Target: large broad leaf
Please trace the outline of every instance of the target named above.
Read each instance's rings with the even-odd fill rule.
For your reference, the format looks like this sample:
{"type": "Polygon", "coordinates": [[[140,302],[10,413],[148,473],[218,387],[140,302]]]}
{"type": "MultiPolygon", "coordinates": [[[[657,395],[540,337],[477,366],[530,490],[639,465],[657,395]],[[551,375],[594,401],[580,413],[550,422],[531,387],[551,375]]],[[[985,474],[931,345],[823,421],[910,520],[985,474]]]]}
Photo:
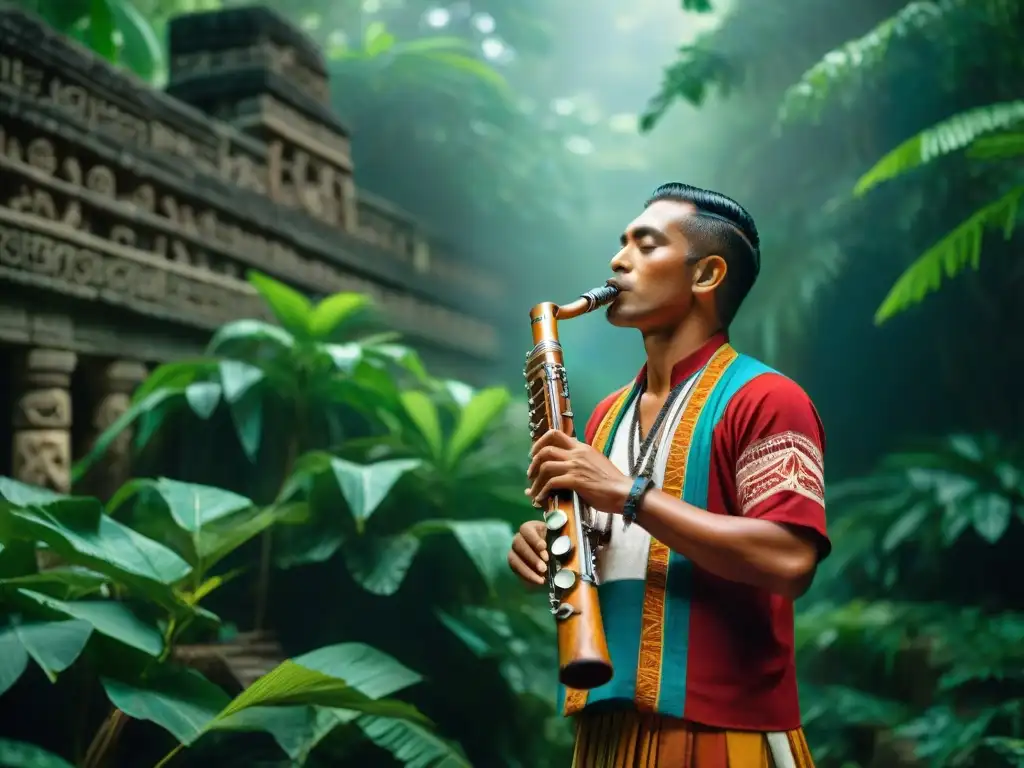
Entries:
{"type": "Polygon", "coordinates": [[[505,388],[489,388],[476,393],[468,403],[462,408],[455,428],[448,442],[446,460],[449,467],[454,467],[466,452],[474,446],[491,426],[509,402],[510,394],[505,388]]]}
{"type": "Polygon", "coordinates": [[[366,521],[385,499],[402,476],[420,466],[421,461],[413,459],[402,459],[383,461],[366,465],[355,464],[336,457],[329,463],[339,489],[347,503],[357,528],[361,532],[364,528],[366,521]]]}
{"type": "Polygon", "coordinates": [[[358,726],[373,743],[389,752],[407,768],[472,768],[471,764],[458,746],[443,739],[417,723],[386,718],[374,718],[363,716],[356,721],[358,726]]]}
{"type": "Polygon", "coordinates": [[[60,757],[49,752],[38,746],[25,742],[15,741],[7,739],[0,739],[0,764],[6,768],[73,768],[71,764],[60,757]]]}
{"type": "Polygon", "coordinates": [[[262,321],[251,319],[241,319],[221,326],[208,344],[208,353],[245,361],[251,364],[257,364],[261,357],[260,353],[266,354],[267,349],[274,349],[279,353],[288,353],[295,347],[295,339],[289,332],[281,328],[262,321]]]}
{"type": "Polygon", "coordinates": [[[415,426],[430,458],[435,461],[441,460],[443,456],[443,436],[440,419],[436,405],[425,393],[417,391],[402,392],[401,400],[404,411],[415,426]]]}
{"type": "MultiPolygon", "coordinates": [[[[358,711],[320,706],[261,706],[248,708],[231,716],[216,728],[236,731],[260,730],[269,732],[288,756],[300,764],[306,759],[314,747],[335,728],[351,723],[359,719],[367,723],[382,719],[389,723],[396,724],[408,721],[362,715],[358,711]]],[[[391,695],[408,686],[408,675],[379,675],[373,678],[373,689],[363,691],[376,700],[391,695]]],[[[422,726],[416,725],[422,741],[437,740],[422,726]]],[[[359,663],[365,652],[356,646],[356,652],[347,663],[359,663]]],[[[371,650],[373,654],[367,661],[372,664],[378,663],[376,652],[371,650]]],[[[316,658],[312,660],[306,659],[307,664],[317,664],[316,658]]],[[[333,674],[343,673],[342,669],[334,669],[333,674]]],[[[397,746],[397,741],[391,741],[392,746],[397,746]]]]}
{"type": "Polygon", "coordinates": [[[82,601],[63,601],[44,594],[25,589],[19,589],[18,594],[44,607],[63,614],[71,618],[86,622],[99,633],[139,650],[157,659],[165,649],[161,632],[154,626],[140,619],[126,604],[110,600],[82,601]]]}
{"type": "Polygon", "coordinates": [[[109,505],[115,511],[133,496],[139,500],[133,511],[139,522],[135,527],[153,538],[167,542],[192,565],[207,571],[224,557],[267,528],[279,522],[294,524],[304,522],[308,515],[308,508],[304,503],[278,504],[263,509],[255,507],[249,498],[215,487],[160,478],[131,481],[119,490],[109,505]],[[159,507],[154,516],[153,502],[159,507]]]}
{"type": "Polygon", "coordinates": [[[420,548],[421,539],[412,534],[403,534],[398,536],[384,537],[365,536],[349,540],[343,546],[344,558],[346,567],[353,579],[369,592],[383,596],[392,595],[399,590],[420,548]]]}
{"type": "Polygon", "coordinates": [[[325,298],[313,309],[308,321],[308,329],[311,336],[316,339],[325,340],[335,335],[345,323],[358,315],[370,305],[369,297],[355,293],[339,293],[325,298]]]}
{"type": "Polygon", "coordinates": [[[181,669],[164,668],[164,674],[145,678],[145,683],[127,683],[104,679],[104,686],[113,704],[132,717],[149,720],[169,730],[182,744],[159,764],[165,765],[173,755],[211,730],[252,730],[254,719],[241,714],[253,708],[304,705],[316,705],[387,717],[425,722],[424,718],[410,705],[381,698],[420,681],[419,676],[389,656],[363,644],[349,643],[322,648],[287,661],[259,679],[229,703],[221,690],[198,675],[181,669]]]}
{"type": "Polygon", "coordinates": [[[0,629],[0,695],[7,691],[23,674],[31,657],[53,683],[58,674],[68,668],[80,655],[93,629],[88,622],[77,620],[41,622],[23,621],[19,615],[9,615],[0,629]]]}
{"type": "Polygon", "coordinates": [[[462,521],[454,520],[435,520],[418,523],[411,531],[419,537],[440,533],[451,533],[476,567],[489,589],[493,589],[498,580],[507,574],[507,557],[514,535],[511,526],[508,522],[497,520],[462,521]]]}
{"type": "Polygon", "coordinates": [[[250,460],[255,461],[262,435],[263,417],[263,400],[258,386],[265,380],[264,372],[259,368],[240,361],[226,360],[221,363],[220,368],[221,383],[224,399],[230,407],[231,418],[244,451],[250,460]]]}
{"type": "Polygon", "coordinates": [[[169,549],[125,526],[104,514],[101,506],[96,499],[67,497],[34,506],[18,507],[7,501],[0,504],[0,541],[7,543],[12,540],[41,541],[70,563],[84,566],[122,583],[169,608],[181,607],[169,586],[185,577],[191,570],[189,564],[169,549]]]}
{"type": "Polygon", "coordinates": [[[214,413],[221,400],[222,388],[218,382],[194,382],[186,387],[184,393],[185,399],[194,413],[202,420],[208,420],[214,413]]]}
{"type": "Polygon", "coordinates": [[[267,303],[276,318],[286,330],[296,337],[307,337],[309,320],[312,309],[310,301],[300,293],[285,284],[256,271],[250,271],[247,276],[249,281],[256,289],[267,303]]]}
{"type": "Polygon", "coordinates": [[[445,520],[430,520],[418,524],[404,533],[390,537],[374,537],[366,536],[345,541],[344,548],[346,567],[354,579],[366,590],[378,595],[392,595],[400,588],[425,538],[436,534],[451,533],[476,567],[489,590],[493,591],[498,579],[507,574],[507,555],[513,536],[512,528],[507,522],[495,520],[469,521],[445,520]]]}

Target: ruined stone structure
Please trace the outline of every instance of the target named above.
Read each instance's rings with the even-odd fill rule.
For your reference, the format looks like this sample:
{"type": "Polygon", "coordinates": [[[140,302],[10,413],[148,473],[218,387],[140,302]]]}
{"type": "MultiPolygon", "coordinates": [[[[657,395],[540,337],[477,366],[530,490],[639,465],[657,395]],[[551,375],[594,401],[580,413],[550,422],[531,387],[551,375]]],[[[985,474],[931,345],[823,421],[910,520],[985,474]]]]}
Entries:
{"type": "MultiPolygon", "coordinates": [[[[0,12],[0,401],[15,404],[7,427],[10,456],[0,449],[0,474],[66,491],[72,454],[126,409],[131,392],[154,364],[200,352],[215,327],[238,317],[265,317],[260,300],[244,278],[248,269],[261,270],[315,297],[344,290],[370,294],[390,325],[418,347],[435,370],[468,379],[498,353],[497,333],[480,315],[496,304],[497,285],[424,232],[407,214],[356,190],[348,133],[329,109],[326,67],[320,52],[304,35],[264,8],[251,8],[182,17],[171,26],[171,81],[166,93],[153,89],[56,34],[34,17],[7,8],[0,12]]],[[[127,442],[121,441],[105,471],[123,479],[127,442]]]]}

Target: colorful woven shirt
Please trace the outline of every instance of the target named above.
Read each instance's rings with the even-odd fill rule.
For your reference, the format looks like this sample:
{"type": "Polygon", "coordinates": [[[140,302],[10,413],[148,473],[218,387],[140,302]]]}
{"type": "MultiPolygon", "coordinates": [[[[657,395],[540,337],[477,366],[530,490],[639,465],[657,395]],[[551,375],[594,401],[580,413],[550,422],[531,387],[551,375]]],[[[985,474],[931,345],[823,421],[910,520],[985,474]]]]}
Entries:
{"type": "MultiPolygon", "coordinates": [[[[780,595],[714,576],[646,534],[641,517],[624,532],[620,516],[612,519],[610,542],[598,552],[599,598],[615,675],[609,683],[588,692],[563,689],[564,714],[622,708],[665,715],[719,728],[771,732],[791,731],[800,725],[794,653],[793,603],[780,595]]],[[[820,558],[830,551],[825,522],[823,467],[824,432],[812,401],[796,383],[750,357],[737,354],[722,333],[673,367],[672,385],[687,383],[667,417],[652,479],[664,491],[711,513],[746,516],[801,528],[817,540],[820,558]]],[[[631,413],[646,370],[641,370],[633,384],[601,401],[588,422],[585,438],[627,473],[628,440],[639,441],[630,431],[631,413]]]]}

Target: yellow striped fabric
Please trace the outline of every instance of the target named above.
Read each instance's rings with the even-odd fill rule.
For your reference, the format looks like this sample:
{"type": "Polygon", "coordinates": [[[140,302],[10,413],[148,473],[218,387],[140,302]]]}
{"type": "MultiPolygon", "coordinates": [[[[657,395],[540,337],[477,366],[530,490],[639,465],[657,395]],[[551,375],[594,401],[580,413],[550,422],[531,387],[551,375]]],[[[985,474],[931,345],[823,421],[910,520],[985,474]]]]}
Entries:
{"type": "Polygon", "coordinates": [[[786,732],[765,733],[714,729],[669,717],[632,711],[620,711],[608,713],[583,713],[577,716],[577,733],[572,768],[815,768],[802,728],[786,732]]]}

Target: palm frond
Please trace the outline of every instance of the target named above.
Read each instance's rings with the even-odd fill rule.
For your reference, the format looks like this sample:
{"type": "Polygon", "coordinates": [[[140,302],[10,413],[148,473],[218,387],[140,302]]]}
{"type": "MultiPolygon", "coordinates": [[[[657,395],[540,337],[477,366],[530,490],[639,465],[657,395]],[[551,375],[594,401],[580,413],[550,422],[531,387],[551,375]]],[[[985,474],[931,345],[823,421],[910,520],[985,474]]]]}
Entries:
{"type": "Polygon", "coordinates": [[[786,91],[780,106],[778,118],[780,123],[801,119],[817,119],[825,105],[841,97],[849,98],[853,89],[871,82],[889,62],[892,50],[911,40],[926,40],[946,47],[971,43],[976,46],[977,41],[964,33],[965,26],[978,26],[988,29],[1018,23],[1020,9],[1016,0],[917,0],[908,4],[897,13],[879,24],[866,34],[850,41],[826,54],[786,91]]]}
{"type": "Polygon", "coordinates": [[[943,279],[952,279],[969,267],[979,268],[984,231],[991,227],[1001,227],[1005,240],[1011,237],[1019,212],[1024,186],[1019,186],[977,211],[919,257],[898,279],[876,312],[875,323],[879,325],[901,312],[920,302],[928,295],[941,287],[943,279]]]}
{"type": "MultiPolygon", "coordinates": [[[[881,183],[894,178],[943,156],[972,146],[980,137],[1024,121],[1024,99],[983,106],[962,112],[923,131],[905,141],[887,154],[859,179],[854,188],[854,194],[859,196],[881,183]]],[[[1019,151],[1024,151],[1024,146],[1018,146],[1019,151]]]]}

